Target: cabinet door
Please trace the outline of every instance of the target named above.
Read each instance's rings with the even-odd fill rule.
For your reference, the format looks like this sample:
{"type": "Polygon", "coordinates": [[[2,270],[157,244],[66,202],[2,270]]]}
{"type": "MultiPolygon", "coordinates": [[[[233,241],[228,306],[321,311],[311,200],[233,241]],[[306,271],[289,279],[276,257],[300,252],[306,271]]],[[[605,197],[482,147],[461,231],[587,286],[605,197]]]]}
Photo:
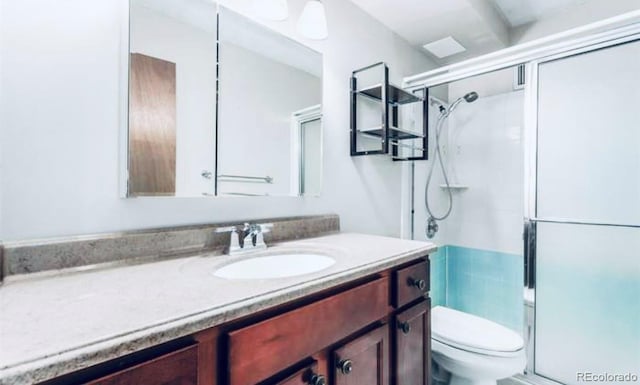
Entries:
{"type": "Polygon", "coordinates": [[[389,307],[389,281],[384,277],[313,303],[232,332],[228,333],[229,384],[234,385],[255,385],[327,347],[350,336],[387,315],[389,307]]]}
{"type": "Polygon", "coordinates": [[[335,366],[335,385],[389,385],[389,330],[388,325],[384,325],[344,345],[333,353],[333,362],[335,366]]]}
{"type": "Polygon", "coordinates": [[[396,318],[395,339],[396,349],[396,385],[429,385],[431,353],[430,344],[431,340],[430,325],[430,299],[416,305],[397,315],[396,318]]]}

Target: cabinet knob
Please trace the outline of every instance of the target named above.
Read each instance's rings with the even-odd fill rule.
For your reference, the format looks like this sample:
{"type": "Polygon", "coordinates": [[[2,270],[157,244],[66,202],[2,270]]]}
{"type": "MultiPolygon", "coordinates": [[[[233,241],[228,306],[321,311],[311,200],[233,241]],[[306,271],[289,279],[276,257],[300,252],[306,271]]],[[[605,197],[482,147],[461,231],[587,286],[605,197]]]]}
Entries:
{"type": "Polygon", "coordinates": [[[402,333],[406,335],[407,333],[408,335],[411,330],[411,327],[409,323],[405,321],[406,322],[400,322],[398,323],[398,327],[402,332],[402,333]]]}
{"type": "Polygon", "coordinates": [[[326,385],[326,379],[324,376],[316,374],[312,374],[309,381],[309,385],[326,385]]]}
{"type": "Polygon", "coordinates": [[[351,373],[353,370],[353,364],[351,360],[347,359],[345,360],[341,360],[338,364],[338,368],[340,369],[341,373],[346,375],[351,373]]]}
{"type": "Polygon", "coordinates": [[[419,290],[424,291],[426,288],[426,281],[422,279],[419,279],[417,280],[413,278],[409,278],[408,281],[408,285],[414,287],[418,288],[419,290]]]}

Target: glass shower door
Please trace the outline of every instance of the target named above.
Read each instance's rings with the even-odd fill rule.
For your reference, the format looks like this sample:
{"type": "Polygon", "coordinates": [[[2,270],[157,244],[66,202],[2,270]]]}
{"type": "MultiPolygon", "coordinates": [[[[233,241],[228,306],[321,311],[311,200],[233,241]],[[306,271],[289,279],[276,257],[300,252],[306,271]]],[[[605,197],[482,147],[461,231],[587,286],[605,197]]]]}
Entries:
{"type": "Polygon", "coordinates": [[[617,375],[640,376],[640,42],[634,41],[542,63],[538,66],[538,108],[535,217],[530,219],[536,227],[535,248],[535,355],[533,366],[536,375],[565,384],[578,384],[588,382],[588,377],[596,374],[602,383],[622,383],[622,377],[612,377],[617,375]]]}

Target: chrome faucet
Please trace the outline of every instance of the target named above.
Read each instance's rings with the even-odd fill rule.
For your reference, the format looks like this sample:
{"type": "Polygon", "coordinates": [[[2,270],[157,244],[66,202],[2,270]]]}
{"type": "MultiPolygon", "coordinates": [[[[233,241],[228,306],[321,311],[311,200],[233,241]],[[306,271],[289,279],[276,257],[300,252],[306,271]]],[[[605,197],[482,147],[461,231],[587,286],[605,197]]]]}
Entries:
{"type": "Polygon", "coordinates": [[[237,226],[235,226],[216,228],[216,234],[230,232],[229,255],[236,255],[253,251],[266,249],[268,247],[264,241],[263,234],[271,231],[273,224],[268,223],[262,224],[257,224],[245,223],[241,231],[243,236],[240,236],[237,226]]]}

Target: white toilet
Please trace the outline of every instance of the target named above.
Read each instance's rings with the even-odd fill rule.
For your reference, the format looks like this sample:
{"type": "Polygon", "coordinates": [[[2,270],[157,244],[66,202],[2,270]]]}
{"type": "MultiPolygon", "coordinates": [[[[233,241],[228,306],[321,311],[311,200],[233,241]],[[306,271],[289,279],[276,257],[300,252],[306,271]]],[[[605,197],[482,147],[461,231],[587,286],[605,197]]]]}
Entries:
{"type": "Polygon", "coordinates": [[[509,377],[522,372],[526,365],[526,356],[522,337],[514,331],[486,319],[456,310],[436,305],[432,310],[432,352],[435,362],[451,374],[450,385],[496,385],[497,380],[509,377]]]}

